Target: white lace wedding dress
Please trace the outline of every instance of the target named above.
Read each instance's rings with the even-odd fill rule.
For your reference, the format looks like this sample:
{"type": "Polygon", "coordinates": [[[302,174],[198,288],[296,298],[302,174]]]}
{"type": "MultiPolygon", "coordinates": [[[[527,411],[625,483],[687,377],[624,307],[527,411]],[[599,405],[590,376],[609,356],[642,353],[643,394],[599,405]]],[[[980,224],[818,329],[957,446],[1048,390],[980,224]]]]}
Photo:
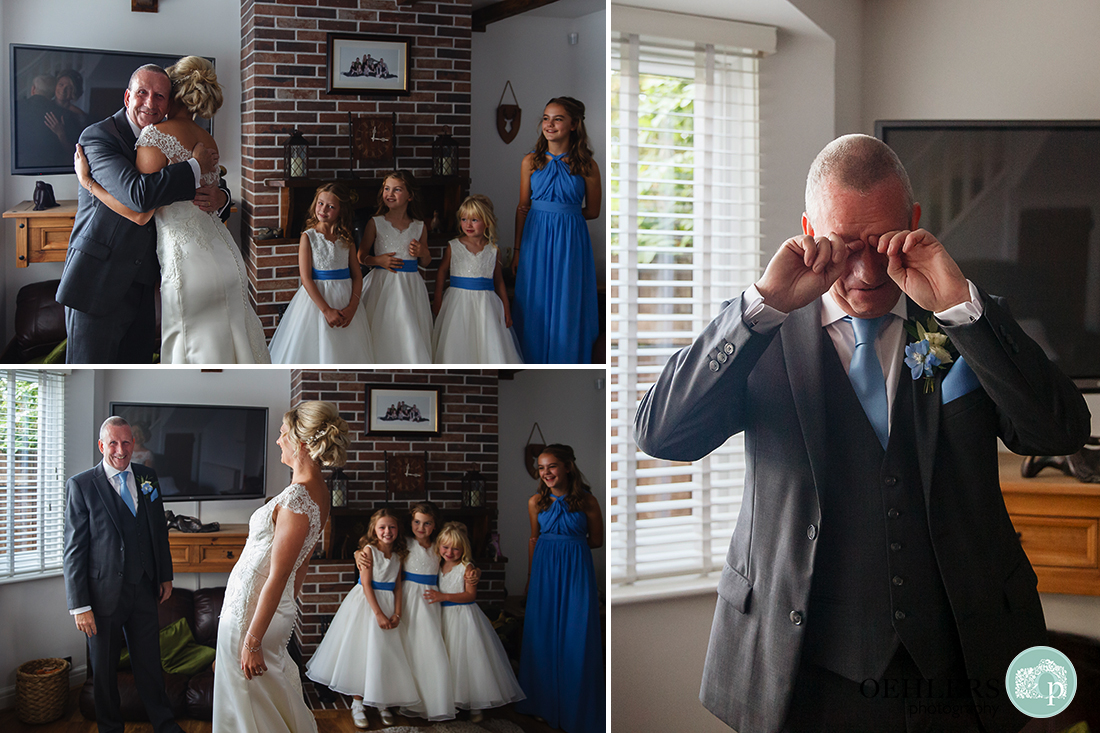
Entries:
{"type": "Polygon", "coordinates": [[[305,704],[298,667],[285,650],[295,624],[294,575],[301,563],[308,560],[320,533],[320,510],[303,485],[293,484],[251,515],[247,543],[228,580],[218,631],[213,710],[213,733],[269,733],[317,731],[316,719],[305,704]],[[277,610],[262,640],[263,653],[267,672],[248,681],[240,667],[241,642],[255,612],[259,594],[268,576],[275,526],[271,516],[278,505],[286,511],[307,515],[309,522],[309,531],[280,599],[277,610]]]}
{"type": "MultiPolygon", "coordinates": [[[[214,364],[241,363],[271,363],[261,324],[249,300],[245,266],[240,252],[225,226],[215,214],[204,212],[190,201],[180,201],[156,210],[155,218],[157,233],[157,253],[161,269],[161,363],[214,364]]],[[[137,139],[137,146],[156,147],[173,163],[189,160],[193,155],[174,137],[148,125],[137,139]]],[[[217,183],[218,173],[212,172],[201,177],[204,185],[217,183]]]]}

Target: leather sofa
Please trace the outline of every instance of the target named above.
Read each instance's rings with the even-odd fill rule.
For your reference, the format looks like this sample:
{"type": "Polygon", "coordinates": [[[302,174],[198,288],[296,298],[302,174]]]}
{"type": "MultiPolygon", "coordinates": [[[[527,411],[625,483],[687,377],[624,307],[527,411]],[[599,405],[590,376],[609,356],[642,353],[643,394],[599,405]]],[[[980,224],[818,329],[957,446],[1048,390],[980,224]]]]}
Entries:
{"type": "MultiPolygon", "coordinates": [[[[224,598],[224,587],[194,590],[174,588],[168,601],[159,605],[159,624],[162,629],[181,618],[186,618],[196,642],[211,647],[216,647],[218,624],[224,598]]],[[[209,667],[190,677],[164,673],[164,680],[174,717],[204,720],[212,720],[213,688],[213,670],[209,667]]],[[[148,721],[145,709],[138,695],[132,672],[127,669],[117,672],[123,718],[128,721],[148,721]]],[[[85,719],[96,720],[91,666],[89,661],[87,679],[80,693],[79,708],[85,719]]]]}
{"type": "MultiPolygon", "coordinates": [[[[45,360],[66,338],[64,308],[54,300],[59,281],[55,279],[24,285],[17,293],[14,323],[14,335],[0,356],[0,363],[14,364],[45,360]]],[[[60,354],[60,361],[64,361],[63,350],[60,354]]]]}

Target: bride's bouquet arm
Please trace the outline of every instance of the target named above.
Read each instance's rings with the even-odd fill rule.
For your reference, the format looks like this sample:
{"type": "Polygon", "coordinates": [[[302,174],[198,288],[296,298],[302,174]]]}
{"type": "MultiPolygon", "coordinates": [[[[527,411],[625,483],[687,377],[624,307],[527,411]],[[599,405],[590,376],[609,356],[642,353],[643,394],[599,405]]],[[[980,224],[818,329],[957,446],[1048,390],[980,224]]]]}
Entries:
{"type": "Polygon", "coordinates": [[[240,666],[248,680],[254,675],[262,675],[267,668],[263,657],[262,640],[278,607],[281,598],[286,588],[309,531],[309,520],[306,515],[293,512],[281,506],[275,509],[273,516],[275,527],[269,574],[259,594],[255,612],[248,626],[240,654],[240,666]]]}

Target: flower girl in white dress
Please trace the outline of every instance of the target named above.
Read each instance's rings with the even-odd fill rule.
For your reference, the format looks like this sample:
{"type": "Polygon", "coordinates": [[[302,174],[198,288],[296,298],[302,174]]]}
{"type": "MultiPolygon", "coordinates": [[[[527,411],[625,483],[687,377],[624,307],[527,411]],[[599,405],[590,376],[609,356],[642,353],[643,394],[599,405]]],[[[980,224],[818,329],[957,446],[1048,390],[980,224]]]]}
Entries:
{"type": "Polygon", "coordinates": [[[286,308],[270,344],[272,363],[287,364],[373,363],[374,356],[368,318],[360,306],[363,278],[353,246],[351,195],[341,183],[328,183],[317,188],[299,247],[299,272],[302,284],[286,308]]]}
{"type": "Polygon", "coordinates": [[[470,720],[476,723],[482,719],[482,710],[501,706],[525,698],[500,640],[490,621],[476,604],[476,581],[470,581],[465,574],[471,560],[472,550],[464,524],[448,521],[439,534],[435,545],[443,561],[440,574],[439,591],[427,590],[424,596],[429,603],[439,603],[442,608],[443,636],[447,649],[454,686],[454,696],[456,707],[470,710],[470,720]]]}
{"type": "Polygon", "coordinates": [[[476,194],[467,198],[459,207],[457,216],[463,235],[451,240],[436,275],[435,292],[432,307],[436,319],[432,338],[435,363],[444,364],[480,363],[484,364],[521,363],[517,340],[511,330],[511,314],[497,246],[496,221],[491,200],[484,195],[476,194]],[[449,274],[450,280],[445,297],[443,291],[449,274]]]}
{"type": "Polygon", "coordinates": [[[377,363],[401,363],[424,364],[431,363],[432,316],[425,282],[418,269],[431,263],[425,224],[417,215],[419,205],[416,198],[415,181],[408,171],[394,171],[385,178],[378,197],[379,207],[376,215],[367,223],[359,249],[360,263],[374,268],[367,277],[364,307],[370,322],[377,363]]]}
{"type": "Polygon", "coordinates": [[[353,696],[352,715],[354,724],[361,729],[369,726],[363,703],[378,708],[383,725],[393,725],[394,718],[389,708],[395,706],[416,706],[419,700],[416,686],[398,629],[402,614],[401,568],[408,551],[396,514],[388,509],[380,509],[372,515],[366,535],[361,539],[357,559],[360,575],[359,583],[347,595],[334,617],[325,636],[307,665],[307,677],[341,693],[353,696]],[[369,555],[370,561],[358,559],[369,555]]]}

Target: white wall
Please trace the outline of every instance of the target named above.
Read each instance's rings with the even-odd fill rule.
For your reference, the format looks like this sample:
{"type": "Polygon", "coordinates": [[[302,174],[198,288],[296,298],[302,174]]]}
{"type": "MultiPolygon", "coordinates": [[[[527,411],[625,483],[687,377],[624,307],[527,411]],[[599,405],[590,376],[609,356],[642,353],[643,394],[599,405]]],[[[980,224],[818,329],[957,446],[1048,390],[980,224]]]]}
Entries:
{"type": "MultiPolygon", "coordinates": [[[[527,580],[529,523],[527,502],[537,489],[537,480],[531,478],[523,464],[523,452],[533,425],[537,421],[547,443],[566,443],[574,448],[578,466],[588,481],[606,519],[607,509],[606,450],[606,386],[604,369],[553,370],[530,369],[516,373],[514,380],[501,379],[499,383],[499,519],[503,551],[508,560],[506,568],[506,587],[510,595],[522,595],[527,580]]],[[[599,587],[604,588],[605,550],[601,548],[593,551],[599,587]]],[[[538,442],[538,433],[531,440],[538,442]]]]}
{"type": "MultiPolygon", "coordinates": [[[[607,172],[605,55],[606,11],[601,11],[574,18],[547,17],[531,13],[490,24],[485,32],[472,34],[472,77],[475,81],[471,96],[471,193],[484,193],[494,202],[502,253],[507,259],[514,242],[516,208],[519,197],[520,166],[524,155],[531,151],[540,133],[539,124],[546,101],[557,96],[571,96],[585,103],[586,110],[585,125],[603,177],[604,199],[600,217],[588,222],[600,283],[604,280],[606,249],[607,172]],[[517,135],[510,144],[505,144],[496,130],[496,110],[506,83],[509,79],[523,114],[517,135]],[[578,33],[578,43],[572,46],[567,42],[570,32],[578,33]]],[[[510,90],[502,103],[513,104],[510,90]]]]}
{"type": "MultiPolygon", "coordinates": [[[[21,0],[0,3],[0,37],[6,68],[10,43],[186,55],[196,54],[215,58],[220,83],[223,87],[224,103],[214,121],[214,133],[235,201],[240,199],[240,129],[241,125],[240,36],[240,3],[221,0],[195,0],[161,3],[159,13],[132,12],[128,2],[89,2],[85,0],[21,0]]],[[[76,199],[76,175],[11,176],[10,135],[10,74],[0,74],[0,205],[6,210],[32,197],[36,180],[45,180],[53,186],[56,199],[76,199]]],[[[0,231],[0,347],[11,339],[16,295],[24,284],[60,278],[63,263],[38,263],[25,268],[15,268],[15,220],[4,219],[0,231]]],[[[230,221],[230,233],[239,237],[239,219],[230,221]]]]}

